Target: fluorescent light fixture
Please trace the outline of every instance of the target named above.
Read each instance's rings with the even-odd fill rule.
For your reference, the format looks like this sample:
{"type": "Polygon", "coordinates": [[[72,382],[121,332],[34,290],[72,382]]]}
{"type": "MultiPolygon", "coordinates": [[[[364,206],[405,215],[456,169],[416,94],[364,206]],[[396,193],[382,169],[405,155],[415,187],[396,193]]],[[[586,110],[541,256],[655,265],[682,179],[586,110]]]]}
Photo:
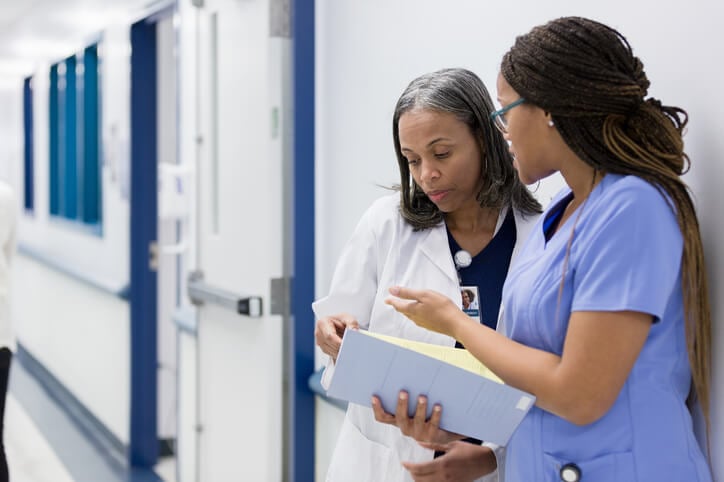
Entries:
{"type": "Polygon", "coordinates": [[[79,50],[80,42],[73,43],[66,41],[60,41],[57,39],[45,39],[37,37],[27,37],[18,39],[12,42],[12,50],[16,56],[26,59],[39,60],[56,59],[68,56],[79,50]]]}
{"type": "Polygon", "coordinates": [[[28,59],[10,58],[0,58],[0,76],[22,76],[31,74],[36,69],[36,63],[33,61],[28,59]]]}
{"type": "Polygon", "coordinates": [[[77,31],[89,34],[103,30],[110,25],[127,23],[129,19],[129,9],[121,7],[116,6],[103,9],[91,9],[87,8],[72,10],[65,10],[57,15],[58,20],[63,24],[77,31]]]}
{"type": "Polygon", "coordinates": [[[23,83],[23,77],[19,76],[7,75],[0,73],[0,91],[11,91],[15,90],[19,92],[22,91],[23,83]]]}

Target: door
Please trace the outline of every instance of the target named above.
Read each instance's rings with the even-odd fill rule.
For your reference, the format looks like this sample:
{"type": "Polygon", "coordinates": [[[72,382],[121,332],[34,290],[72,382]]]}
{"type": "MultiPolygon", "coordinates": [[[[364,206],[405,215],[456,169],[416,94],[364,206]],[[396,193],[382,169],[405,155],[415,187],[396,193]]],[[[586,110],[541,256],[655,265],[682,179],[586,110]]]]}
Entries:
{"type": "Polygon", "coordinates": [[[281,481],[283,464],[282,423],[282,374],[283,316],[271,314],[271,280],[285,277],[285,220],[283,179],[282,92],[283,67],[288,60],[288,45],[269,36],[269,3],[264,1],[208,0],[198,11],[199,86],[198,191],[196,251],[198,272],[202,274],[204,284],[214,289],[243,296],[260,296],[262,301],[261,317],[248,317],[212,302],[199,306],[197,327],[198,413],[198,476],[201,481],[242,480],[281,481]]]}

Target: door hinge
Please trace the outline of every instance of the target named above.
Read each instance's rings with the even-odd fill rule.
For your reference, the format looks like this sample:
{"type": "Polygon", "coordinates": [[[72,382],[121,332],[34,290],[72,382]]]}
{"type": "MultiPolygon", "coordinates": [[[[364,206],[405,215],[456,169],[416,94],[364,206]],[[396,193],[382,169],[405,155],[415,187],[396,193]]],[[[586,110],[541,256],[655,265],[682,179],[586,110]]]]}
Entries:
{"type": "Polygon", "coordinates": [[[275,315],[290,315],[290,278],[286,277],[276,278],[271,279],[270,294],[270,314],[275,315]]]}

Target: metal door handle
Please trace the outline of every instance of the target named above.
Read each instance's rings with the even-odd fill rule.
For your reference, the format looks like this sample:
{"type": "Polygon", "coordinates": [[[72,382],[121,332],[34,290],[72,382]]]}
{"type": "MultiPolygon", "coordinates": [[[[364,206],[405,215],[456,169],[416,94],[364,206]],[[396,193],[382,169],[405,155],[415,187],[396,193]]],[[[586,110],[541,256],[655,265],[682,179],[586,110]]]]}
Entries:
{"type": "Polygon", "coordinates": [[[188,294],[192,303],[196,305],[202,305],[205,303],[212,303],[232,310],[239,314],[255,318],[262,317],[262,298],[259,296],[251,296],[234,293],[209,285],[203,281],[203,273],[197,271],[189,274],[188,285],[188,294]]]}

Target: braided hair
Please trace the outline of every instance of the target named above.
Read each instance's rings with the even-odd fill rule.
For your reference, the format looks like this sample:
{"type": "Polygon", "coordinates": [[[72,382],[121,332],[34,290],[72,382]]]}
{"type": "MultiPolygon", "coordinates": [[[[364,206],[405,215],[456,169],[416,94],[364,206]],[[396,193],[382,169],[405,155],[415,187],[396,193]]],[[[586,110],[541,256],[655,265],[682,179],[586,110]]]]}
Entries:
{"type": "Polygon", "coordinates": [[[593,20],[577,17],[564,17],[535,28],[527,34],[517,38],[514,45],[502,60],[501,73],[512,88],[528,101],[549,112],[563,140],[578,157],[598,171],[638,176],[657,188],[675,213],[684,241],[682,260],[682,284],[688,353],[693,379],[692,395],[700,402],[708,429],[709,425],[711,342],[711,315],[702,242],[694,205],[688,188],[681,178],[691,164],[683,149],[683,132],[688,120],[687,112],[677,107],[666,106],[656,99],[646,97],[650,83],[644,71],[643,64],[634,54],[626,38],[616,30],[593,20]]]}

